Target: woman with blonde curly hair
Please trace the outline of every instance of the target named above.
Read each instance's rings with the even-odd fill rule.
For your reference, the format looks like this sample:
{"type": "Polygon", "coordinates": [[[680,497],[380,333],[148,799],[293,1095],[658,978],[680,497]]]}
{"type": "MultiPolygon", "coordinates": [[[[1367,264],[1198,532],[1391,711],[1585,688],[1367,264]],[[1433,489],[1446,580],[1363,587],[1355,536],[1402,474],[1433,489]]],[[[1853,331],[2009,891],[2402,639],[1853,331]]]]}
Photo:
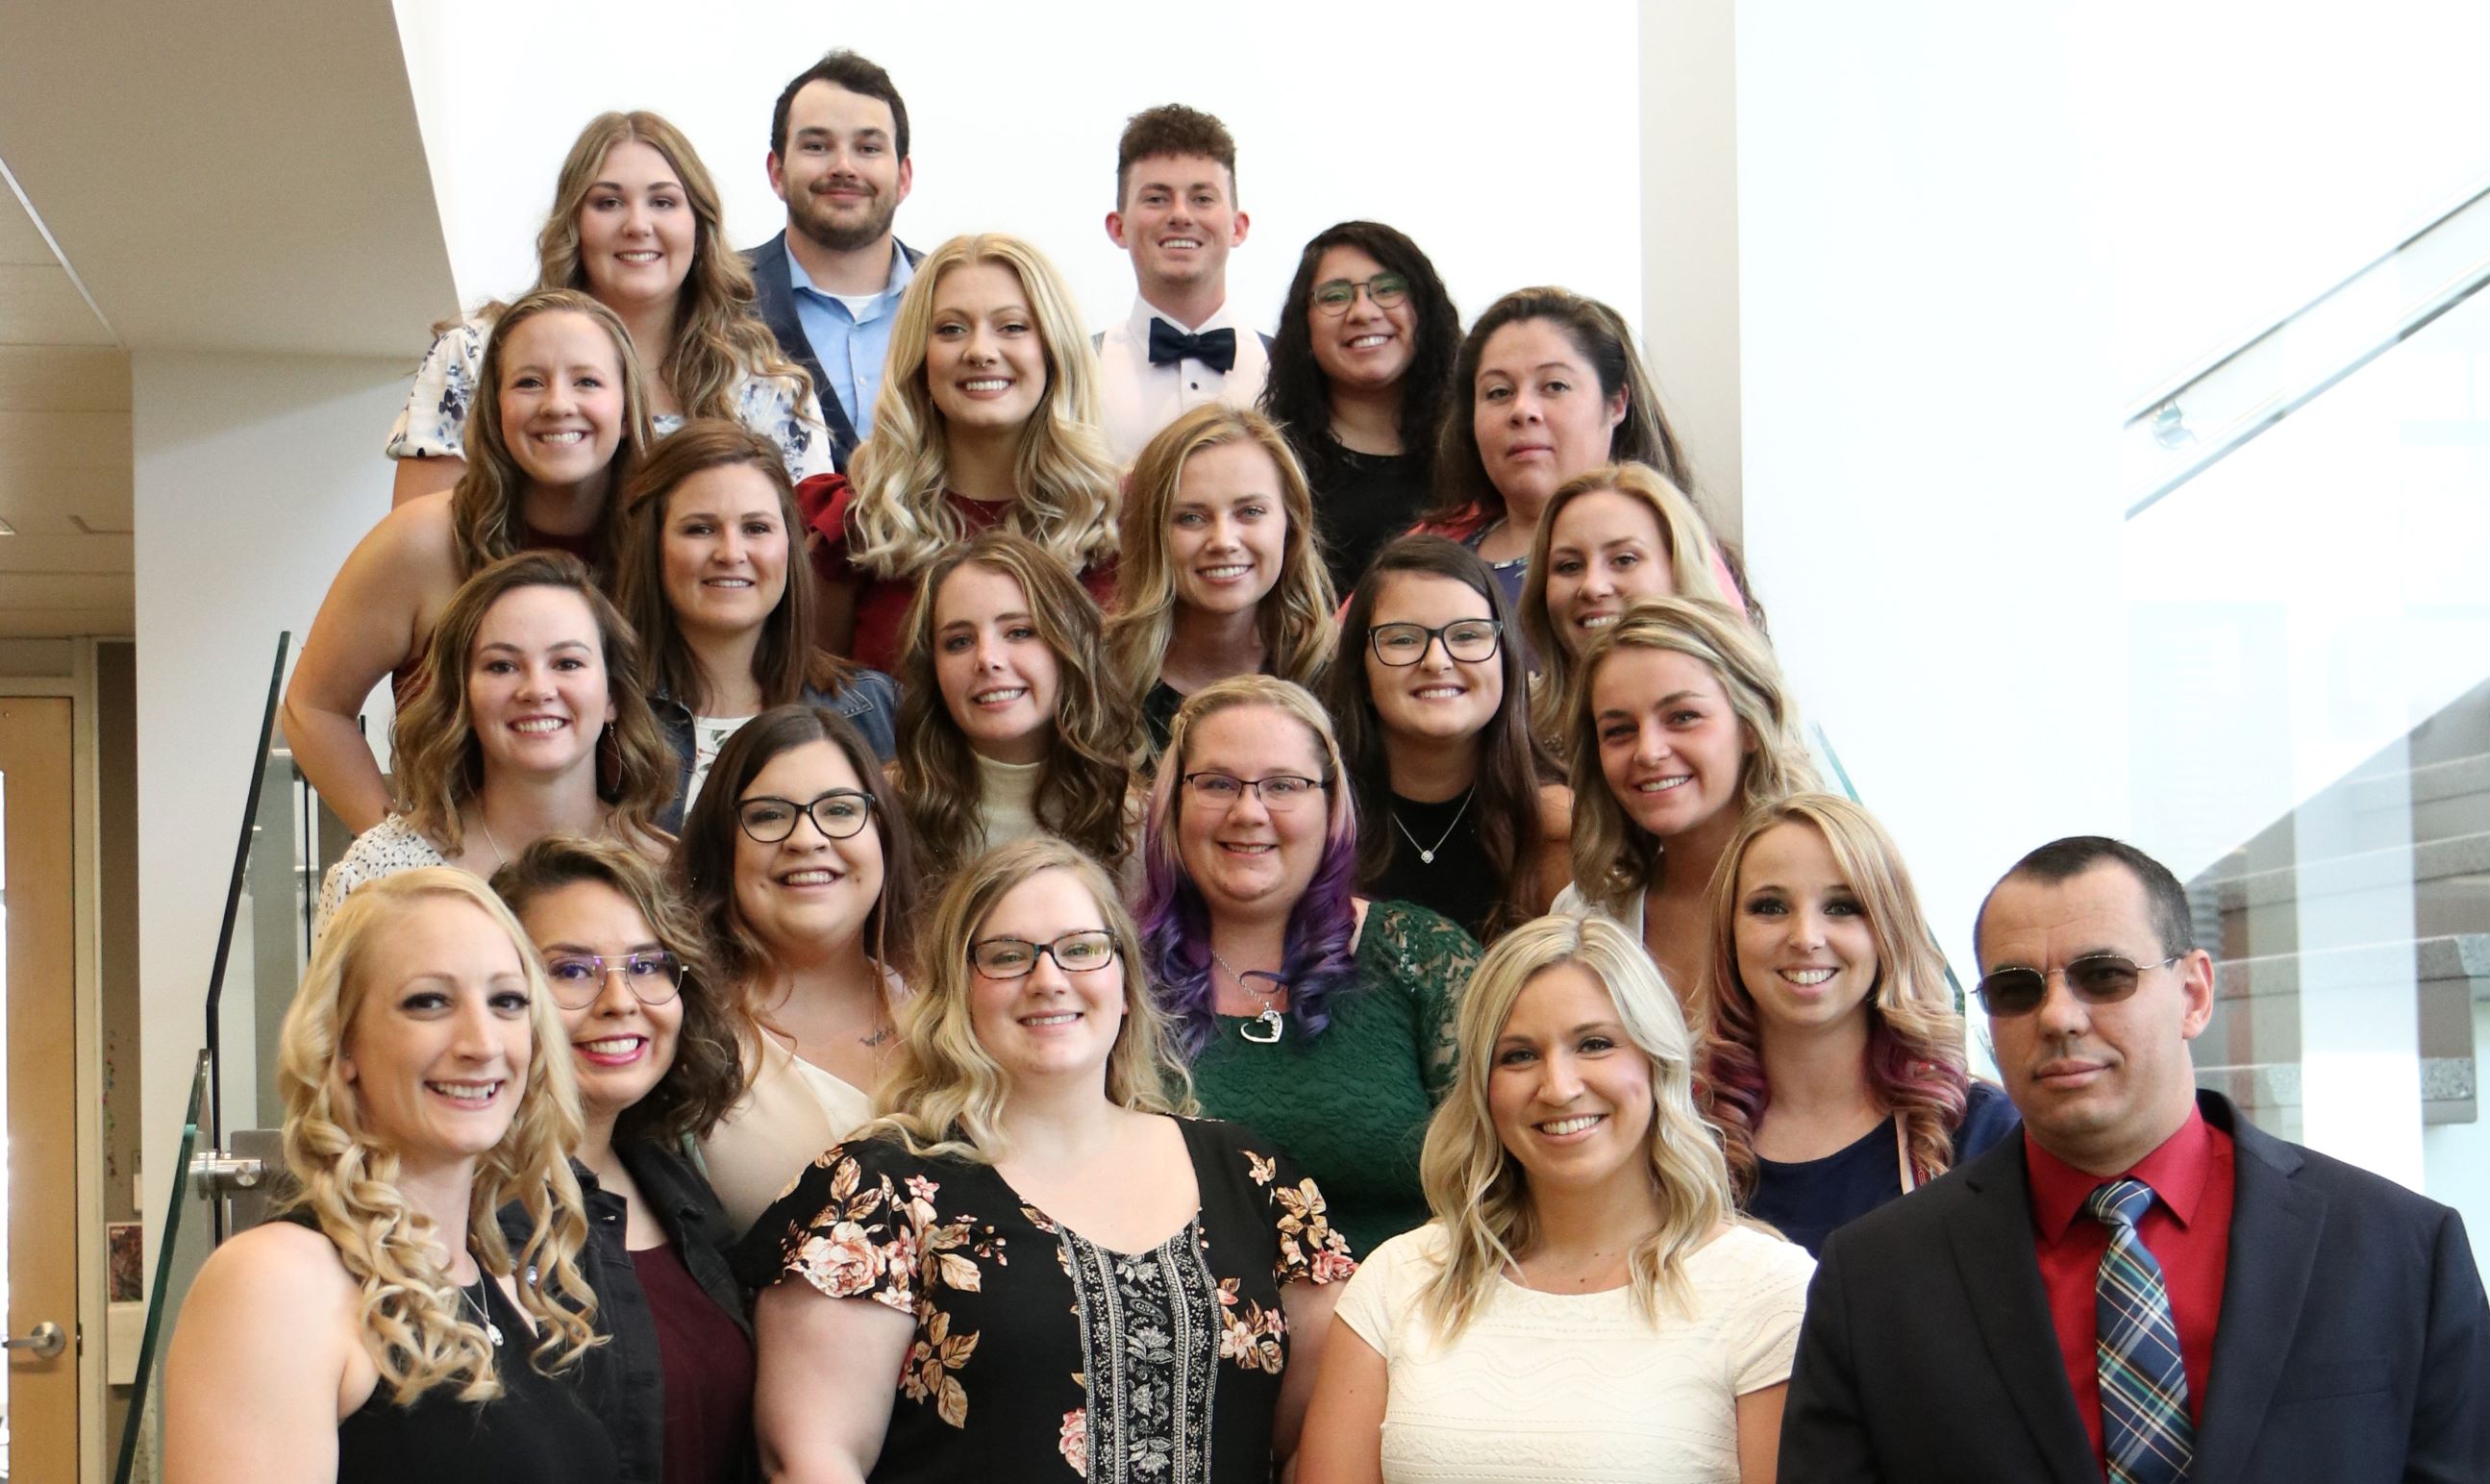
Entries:
{"type": "Polygon", "coordinates": [[[356,895],[318,944],[279,1036],[285,1165],[300,1188],[287,1216],[240,1234],[216,1250],[188,1293],[167,1362],[164,1400],[165,1477],[173,1484],[259,1484],[281,1460],[286,1479],[610,1481],[616,1471],[606,1432],[560,1379],[591,1343],[594,1302],[576,1267],[588,1229],[565,1153],[582,1131],[565,1038],[532,944],[479,878],[437,868],[399,874],[356,895]],[[524,1237],[514,1250],[496,1213],[515,1202],[524,1237]]]}
{"type": "Polygon", "coordinates": [[[1680,597],[1644,600],[1593,639],[1569,692],[1565,719],[1575,794],[1572,842],[1573,884],[1557,897],[1555,911],[1606,911],[1644,942],[1664,977],[1683,1000],[1694,992],[1709,943],[1710,886],[1725,846],[1748,808],[1816,786],[1814,769],[1775,655],[1740,612],[1723,604],[1680,597]]]}
{"type": "Polygon", "coordinates": [[[1125,869],[1137,812],[1131,800],[1131,769],[1144,736],[1133,699],[1102,655],[1099,611],[1060,564],[1033,543],[1005,531],[988,531],[934,560],[904,624],[897,781],[931,880],[938,883],[980,851],[1043,832],[1070,842],[1115,873],[1125,869]]]}
{"type": "Polygon", "coordinates": [[[448,608],[426,659],[425,684],[396,718],[391,737],[405,807],[361,834],[324,879],[317,913],[324,923],[359,886],[395,871],[447,863],[486,877],[539,837],[555,834],[608,839],[660,860],[666,844],[654,822],[674,781],[672,762],[644,698],[638,646],[623,621],[576,558],[563,553],[524,552],[489,566],[467,582],[448,608]]]}
{"type": "MultiPolygon", "coordinates": [[[[647,374],[656,433],[669,433],[688,415],[733,419],[772,440],[796,479],[832,469],[831,441],[805,371],[785,357],[755,311],[755,289],[749,269],[725,241],[721,201],[710,177],[686,137],[664,118],[644,110],[599,114],[578,135],[560,169],[551,211],[538,236],[538,289],[579,290],[619,314],[647,374]]],[[[463,437],[478,385],[481,351],[502,305],[495,303],[443,330],[420,369],[384,451],[397,463],[394,502],[403,503],[458,482],[463,462],[474,457],[463,437]]]]}
{"type": "Polygon", "coordinates": [[[1335,596],[1324,568],[1307,478],[1275,424],[1259,413],[1211,402],[1178,416],[1145,444],[1128,479],[1115,613],[1107,633],[1107,655],[1131,694],[1141,697],[1153,746],[1164,747],[1174,712],[1192,690],[1233,674],[1268,673],[1312,689],[1320,687],[1335,649],[1335,596]]]}
{"type": "Polygon", "coordinates": [[[1648,597],[1681,596],[1743,606],[1707,527],[1689,497],[1665,476],[1646,465],[1630,462],[1601,466],[1565,482],[1546,501],[1517,613],[1539,667],[1532,692],[1533,727],[1539,736],[1562,747],[1565,699],[1579,654],[1635,603],[1648,597]]]}
{"type": "Polygon", "coordinates": [[[991,233],[953,238],[921,260],[894,316],[887,366],[876,400],[872,437],[852,457],[847,474],[807,481],[799,490],[816,570],[824,580],[820,644],[872,669],[894,670],[902,622],[926,566],[969,536],[999,527],[1040,547],[1104,604],[1114,593],[1119,471],[1101,431],[1097,362],[1068,287],[1045,257],[1022,239],[991,233]]]}
{"type": "Polygon", "coordinates": [[[967,1481],[1051,1476],[1265,1484],[1290,1457],[1337,1282],[1354,1268],[1318,1191],[1275,1146],[1238,1127],[1190,1118],[1190,1094],[1140,968],[1133,924],[1100,867],[1060,841],[1029,840],[985,854],[958,873],[932,911],[921,992],[907,1005],[898,1061],[879,1101],[885,1114],[821,1156],[753,1229],[746,1255],[767,1281],[757,1309],[761,1374],[756,1413],[765,1469],[773,1478],[967,1481]]]}
{"type": "Polygon", "coordinates": [[[1606,917],[1558,914],[1517,928],[1483,958],[1461,1006],[1459,1081],[1429,1127],[1422,1167],[1433,1221],[1373,1251],[1341,1300],[1297,1473],[1299,1484],[1388,1484],[1447,1477],[1443,1464],[1458,1459],[1460,1476],[1678,1484],[1772,1484],[1781,1408],[1813,1263],[1803,1251],[1736,1216],[1723,1156],[1694,1105],[1693,1042],[1674,997],[1632,936],[1606,917]]]}
{"type": "Polygon", "coordinates": [[[1965,1072],[1963,1019],[1954,1009],[1938,953],[1899,851],[1871,814],[1844,797],[1803,792],[1751,811],[1730,840],[1713,882],[1710,952],[1696,998],[1707,1116],[1719,1130],[1743,1208],[1815,1253],[1835,1228],[1937,1177],[2012,1131],[2018,1117],[2001,1090],[1965,1072]]]}
{"type": "Polygon", "coordinates": [[[896,1049],[895,1016],[907,991],[918,882],[910,825],[865,739],[845,719],[817,706],[773,707],[738,730],[720,752],[710,784],[687,816],[674,861],[676,883],[694,920],[705,925],[722,1001],[736,1028],[746,1091],[701,1143],[709,1177],[738,1231],[747,1226],[810,1160],[870,1116],[873,1093],[896,1049]]]}
{"type": "Polygon", "coordinates": [[[486,565],[523,550],[559,549],[600,568],[617,498],[651,441],[645,388],[627,332],[610,309],[583,294],[552,289],[526,296],[498,318],[483,350],[479,384],[496,391],[475,408],[469,458],[454,489],[429,494],[393,509],[357,545],[324,599],[287,690],[283,722],[287,740],[306,777],[342,819],[359,832],[374,827],[392,808],[390,788],[359,726],[358,713],[376,684],[395,671],[400,710],[414,699],[433,630],[461,584],[486,565]]]}

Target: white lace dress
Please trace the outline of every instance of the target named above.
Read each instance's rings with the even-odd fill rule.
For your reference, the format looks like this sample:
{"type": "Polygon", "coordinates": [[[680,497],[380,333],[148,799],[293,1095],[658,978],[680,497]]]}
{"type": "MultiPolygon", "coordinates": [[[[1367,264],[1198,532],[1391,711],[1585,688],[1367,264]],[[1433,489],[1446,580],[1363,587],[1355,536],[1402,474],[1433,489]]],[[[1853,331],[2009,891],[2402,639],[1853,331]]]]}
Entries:
{"type": "Polygon", "coordinates": [[[1561,1480],[1577,1484],[1737,1484],[1736,1398],[1787,1381],[1813,1262],[1801,1247],[1747,1227],[1731,1227],[1687,1260],[1695,1312],[1648,1321],[1636,1311],[1629,1289],[1583,1295],[1542,1294],[1501,1278],[1468,1327],[1447,1347],[1436,1340],[1419,1297],[1448,1247],[1442,1224],[1433,1223],[1383,1242],[1364,1263],[1340,1300],[1338,1315],[1388,1363],[1388,1396],[1380,1442],[1385,1484],[1477,1484],[1561,1480]]]}
{"type": "MultiPolygon", "coordinates": [[[[491,322],[473,316],[441,334],[418,371],[407,403],[393,425],[384,451],[391,459],[463,457],[463,432],[476,393],[491,322]]],[[[732,393],[739,423],[776,442],[793,480],[833,471],[831,442],[813,391],[779,376],[745,376],[732,393]]],[[[653,432],[660,438],[681,426],[683,416],[668,413],[652,418],[653,432]]]]}
{"type": "Polygon", "coordinates": [[[315,911],[314,933],[323,930],[347,895],[364,882],[400,871],[448,864],[438,850],[400,814],[392,813],[358,838],[324,877],[315,911]]]}

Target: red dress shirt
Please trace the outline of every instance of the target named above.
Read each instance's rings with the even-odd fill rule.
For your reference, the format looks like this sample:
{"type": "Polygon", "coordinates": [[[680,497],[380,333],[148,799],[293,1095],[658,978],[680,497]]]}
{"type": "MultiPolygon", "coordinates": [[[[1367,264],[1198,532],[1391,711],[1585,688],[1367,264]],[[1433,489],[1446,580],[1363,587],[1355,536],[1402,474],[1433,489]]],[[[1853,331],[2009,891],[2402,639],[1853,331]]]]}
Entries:
{"type": "Polygon", "coordinates": [[[2076,1410],[2087,1428],[2097,1458],[2103,1448],[2098,1377],[2096,1283],[2111,1229],[2083,1212],[2091,1191],[2119,1178],[2136,1178],[2152,1187],[2157,1197],[2137,1226],[2144,1244],[2159,1264],[2170,1298],[2186,1375],[2190,1419],[2200,1425],[2226,1273],[2228,1239],[2235,1193],[2234,1141],[2191,1108],[2186,1124],[2122,1177],[2099,1177],[2075,1168],[2040,1148],[2026,1127],[2024,1140],[2039,1267],[2076,1410]]]}
{"type": "MultiPolygon", "coordinates": [[[[853,584],[856,589],[854,633],[848,656],[861,666],[895,675],[899,670],[901,628],[917,587],[915,579],[886,579],[865,571],[850,562],[848,518],[855,498],[853,487],[842,473],[811,476],[797,486],[799,514],[815,539],[809,546],[809,557],[816,573],[823,582],[853,584]]],[[[1010,511],[1009,503],[983,501],[946,491],[944,500],[971,536],[998,526],[1010,511]]],[[[1093,563],[1077,575],[1084,587],[1104,610],[1115,593],[1116,563],[1110,557],[1093,563]]]]}

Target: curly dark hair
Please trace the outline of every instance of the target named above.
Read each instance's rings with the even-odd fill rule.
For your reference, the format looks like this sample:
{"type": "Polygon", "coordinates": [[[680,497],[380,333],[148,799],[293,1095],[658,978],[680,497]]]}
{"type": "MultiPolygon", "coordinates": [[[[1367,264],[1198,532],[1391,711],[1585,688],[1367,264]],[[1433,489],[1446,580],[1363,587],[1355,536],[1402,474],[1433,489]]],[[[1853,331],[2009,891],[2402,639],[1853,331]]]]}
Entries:
{"type": "Polygon", "coordinates": [[[1219,162],[1228,174],[1231,205],[1236,201],[1236,151],[1232,136],[1218,117],[1181,104],[1168,103],[1144,110],[1129,117],[1118,141],[1116,198],[1119,210],[1124,205],[1131,167],[1141,160],[1167,156],[1199,156],[1219,162]]]}
{"type": "Polygon", "coordinates": [[[1390,776],[1383,727],[1368,681],[1370,637],[1379,594],[1390,580],[1399,576],[1439,577],[1462,583],[1481,595],[1505,635],[1497,659],[1503,681],[1503,702],[1477,738],[1475,818],[1482,846],[1503,886],[1480,937],[1487,942],[1539,914],[1536,892],[1544,850],[1539,786],[1561,781],[1559,766],[1530,726],[1529,679],[1521,649],[1521,630],[1490,568],[1476,553],[1440,535],[1413,534],[1397,539],[1378,551],[1349,598],[1325,698],[1355,791],[1361,886],[1381,881],[1399,845],[1390,815],[1390,776]]]}
{"type": "Polygon", "coordinates": [[[1287,295],[1269,353],[1269,374],[1260,397],[1260,410],[1276,421],[1318,487],[1338,471],[1340,448],[1329,433],[1331,414],[1328,382],[1313,353],[1310,314],[1311,297],[1322,256],[1333,245],[1354,246],[1408,280],[1415,334],[1410,362],[1402,379],[1399,429],[1404,451],[1421,461],[1424,480],[1432,485],[1438,442],[1454,387],[1454,364],[1462,334],[1459,311],[1434,267],[1413,241],[1391,225],[1354,219],[1328,228],[1308,242],[1287,295]]]}
{"type": "Polygon", "coordinates": [[[745,1085],[732,1012],[719,999],[720,990],[698,922],[666,885],[658,869],[635,850],[609,842],[557,835],[538,839],[492,874],[490,886],[524,923],[531,902],[567,886],[587,881],[605,886],[629,901],[646,923],[658,945],[675,956],[684,971],[680,990],[682,1015],[673,1062],[654,1088],[616,1119],[617,1139],[669,1145],[707,1134],[743,1094],[745,1085]]]}

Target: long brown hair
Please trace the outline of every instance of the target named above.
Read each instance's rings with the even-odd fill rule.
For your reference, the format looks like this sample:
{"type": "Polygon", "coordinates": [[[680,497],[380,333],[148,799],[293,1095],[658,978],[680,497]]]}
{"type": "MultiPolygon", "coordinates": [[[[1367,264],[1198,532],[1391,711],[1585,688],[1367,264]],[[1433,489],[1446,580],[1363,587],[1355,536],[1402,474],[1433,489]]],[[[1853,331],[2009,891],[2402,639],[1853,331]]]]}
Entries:
{"type": "Polygon", "coordinates": [[[779,527],[789,542],[781,600],[764,621],[752,667],[765,708],[799,700],[807,685],[828,694],[843,688],[855,671],[854,664],[813,645],[814,577],[802,544],[803,526],[788,472],[775,442],[734,421],[697,416],[656,442],[623,490],[614,553],[616,602],[641,640],[653,684],[699,714],[709,702],[709,687],[681,633],[664,585],[664,546],[672,496],[691,476],[720,467],[749,467],[763,473],[777,494],[779,527]]]}
{"type": "Polygon", "coordinates": [[[421,662],[424,683],[393,722],[391,739],[406,818],[412,827],[454,857],[464,846],[461,806],[482,788],[484,761],[470,707],[467,675],[480,625],[493,606],[517,588],[542,586],[573,591],[587,604],[597,626],[614,719],[598,745],[598,797],[611,805],[621,838],[636,842],[659,838],[656,822],[677,783],[678,764],[648,705],[639,649],[629,628],[576,556],[555,551],[524,551],[489,565],[466,580],[444,612],[421,662]]]}
{"type": "Polygon", "coordinates": [[[971,747],[947,708],[936,674],[935,610],[943,582],[965,565],[977,564],[1013,578],[1024,590],[1032,623],[1057,662],[1060,676],[1053,732],[1032,807],[1041,827],[1081,848],[1115,872],[1130,853],[1128,796],[1132,766],[1144,744],[1138,703],[1102,656],[1102,618],[1096,605],[1057,557],[1022,536],[992,529],[941,556],[925,570],[902,628],[897,766],[910,817],[923,848],[929,876],[941,881],[986,846],[978,808],[984,790],[971,747]]]}
{"type": "Polygon", "coordinates": [[[653,111],[601,113],[588,124],[573,144],[558,177],[553,207],[538,236],[539,287],[587,291],[590,283],[580,257],[579,214],[613,147],[629,140],[644,143],[663,156],[682,187],[696,222],[693,260],[679,294],[673,336],[665,364],[655,369],[687,415],[735,418],[738,385],[748,375],[773,377],[791,384],[798,403],[810,381],[804,370],[782,354],[773,336],[754,314],[755,287],[750,271],[725,239],[721,201],[711,178],[685,135],[653,111]]]}
{"type": "MultiPolygon", "coordinates": [[[[585,315],[606,333],[615,350],[623,396],[623,425],[607,475],[604,521],[609,529],[620,502],[613,497],[625,484],[652,440],[643,374],[626,329],[613,311],[583,292],[558,289],[533,292],[496,313],[486,343],[463,437],[464,467],[451,497],[451,527],[459,570],[463,578],[523,549],[524,501],[530,479],[510,453],[498,404],[507,341],[519,326],[542,314],[564,312],[585,315]]],[[[597,546],[608,545],[600,531],[597,546]]]]}

